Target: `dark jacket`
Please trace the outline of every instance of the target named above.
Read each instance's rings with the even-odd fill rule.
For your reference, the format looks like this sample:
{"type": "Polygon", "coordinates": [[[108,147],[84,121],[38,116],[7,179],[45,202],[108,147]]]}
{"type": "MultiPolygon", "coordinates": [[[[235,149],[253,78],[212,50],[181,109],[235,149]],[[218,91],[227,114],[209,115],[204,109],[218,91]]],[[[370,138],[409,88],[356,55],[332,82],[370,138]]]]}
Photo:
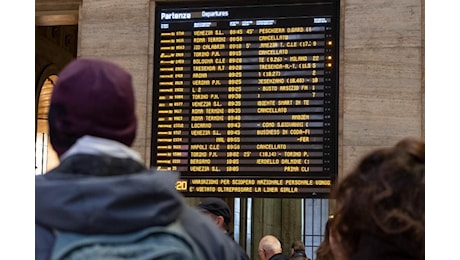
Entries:
{"type": "Polygon", "coordinates": [[[170,172],[157,172],[149,171],[137,161],[129,158],[117,158],[104,155],[74,154],[64,159],[57,168],[44,175],[36,176],[35,193],[35,255],[38,260],[49,259],[54,241],[52,230],[54,229],[84,233],[122,233],[134,231],[156,225],[166,225],[180,218],[187,232],[195,241],[209,260],[222,259],[241,259],[237,252],[236,243],[232,242],[216,225],[194,208],[187,205],[180,193],[175,190],[175,185],[179,174],[170,172]]]}
{"type": "Polygon", "coordinates": [[[384,260],[388,259],[395,260],[417,260],[424,259],[423,254],[420,249],[416,248],[415,246],[411,248],[407,243],[401,243],[401,238],[386,239],[380,238],[374,235],[367,234],[363,234],[360,239],[358,245],[356,253],[350,257],[350,260],[366,260],[370,259],[375,260],[384,260]]]}
{"type": "Polygon", "coordinates": [[[292,256],[290,256],[289,260],[307,260],[310,258],[307,258],[305,252],[301,250],[297,251],[296,250],[292,256]]]}
{"type": "Polygon", "coordinates": [[[233,232],[225,232],[226,235],[230,237],[233,242],[234,240],[234,242],[237,246],[239,250],[240,254],[242,260],[250,260],[250,258],[244,249],[235,241],[233,236],[233,232]]]}
{"type": "Polygon", "coordinates": [[[289,258],[283,254],[281,253],[279,253],[274,255],[270,258],[268,259],[270,260],[289,260],[289,258]]]}

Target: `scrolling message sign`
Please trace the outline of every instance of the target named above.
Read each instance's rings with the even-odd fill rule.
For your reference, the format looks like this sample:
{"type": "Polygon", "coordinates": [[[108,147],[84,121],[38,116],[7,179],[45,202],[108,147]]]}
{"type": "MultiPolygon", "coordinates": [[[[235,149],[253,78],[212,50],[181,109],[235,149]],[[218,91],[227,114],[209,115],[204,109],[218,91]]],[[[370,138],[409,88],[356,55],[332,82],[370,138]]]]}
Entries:
{"type": "Polygon", "coordinates": [[[187,3],[170,2],[158,3],[156,8],[154,58],[151,164],[159,170],[172,170],[181,172],[181,179],[175,187],[187,196],[288,197],[313,197],[327,195],[337,174],[338,148],[338,23],[338,1],[287,1],[252,4],[245,3],[233,4],[229,2],[187,3]]]}

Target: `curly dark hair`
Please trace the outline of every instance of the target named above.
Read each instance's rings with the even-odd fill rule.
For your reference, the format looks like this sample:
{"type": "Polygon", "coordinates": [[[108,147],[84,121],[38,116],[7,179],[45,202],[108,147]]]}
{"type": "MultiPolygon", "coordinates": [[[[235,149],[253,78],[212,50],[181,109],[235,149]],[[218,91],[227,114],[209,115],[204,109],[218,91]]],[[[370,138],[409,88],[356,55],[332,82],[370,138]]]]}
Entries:
{"type": "Polygon", "coordinates": [[[329,241],[330,226],[332,225],[333,218],[329,218],[325,225],[324,237],[316,251],[316,260],[334,260],[334,256],[333,256],[331,247],[329,241]]]}
{"type": "Polygon", "coordinates": [[[416,138],[405,138],[392,147],[375,150],[364,157],[353,171],[334,187],[331,197],[337,200],[332,229],[336,231],[341,238],[341,244],[349,257],[357,251],[360,237],[365,234],[369,234],[385,241],[391,241],[409,255],[417,254],[416,259],[424,259],[425,237],[425,142],[416,138]]]}

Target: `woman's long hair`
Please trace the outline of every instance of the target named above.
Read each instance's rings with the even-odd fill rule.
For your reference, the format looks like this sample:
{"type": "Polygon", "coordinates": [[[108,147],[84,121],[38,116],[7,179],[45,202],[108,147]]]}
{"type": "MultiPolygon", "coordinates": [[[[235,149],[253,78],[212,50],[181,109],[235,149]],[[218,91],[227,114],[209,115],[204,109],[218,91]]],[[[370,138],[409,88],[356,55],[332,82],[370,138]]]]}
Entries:
{"type": "Polygon", "coordinates": [[[425,229],[425,143],[418,139],[408,138],[402,140],[393,147],[375,150],[363,158],[355,169],[340,182],[331,195],[336,201],[333,228],[341,238],[342,244],[347,254],[351,255],[356,251],[361,234],[370,234],[386,241],[397,241],[398,247],[407,252],[420,252],[419,259],[424,259],[425,229]]]}
{"type": "Polygon", "coordinates": [[[334,260],[329,240],[330,228],[333,218],[329,218],[325,225],[324,238],[319,246],[316,251],[316,260],[334,260]]]}

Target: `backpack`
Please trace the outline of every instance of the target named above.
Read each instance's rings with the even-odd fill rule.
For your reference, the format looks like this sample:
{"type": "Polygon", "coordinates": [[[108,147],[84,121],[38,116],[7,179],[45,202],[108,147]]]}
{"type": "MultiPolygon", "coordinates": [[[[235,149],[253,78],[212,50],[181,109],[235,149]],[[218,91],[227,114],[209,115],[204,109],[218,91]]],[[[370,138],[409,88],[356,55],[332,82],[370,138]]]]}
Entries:
{"type": "Polygon", "coordinates": [[[156,226],[143,229],[135,232],[123,234],[83,234],[59,231],[55,231],[56,239],[52,254],[51,260],[82,260],[101,259],[120,260],[124,259],[141,260],[152,260],[156,259],[167,260],[200,260],[205,259],[194,242],[184,229],[179,220],[166,226],[156,226]]]}

